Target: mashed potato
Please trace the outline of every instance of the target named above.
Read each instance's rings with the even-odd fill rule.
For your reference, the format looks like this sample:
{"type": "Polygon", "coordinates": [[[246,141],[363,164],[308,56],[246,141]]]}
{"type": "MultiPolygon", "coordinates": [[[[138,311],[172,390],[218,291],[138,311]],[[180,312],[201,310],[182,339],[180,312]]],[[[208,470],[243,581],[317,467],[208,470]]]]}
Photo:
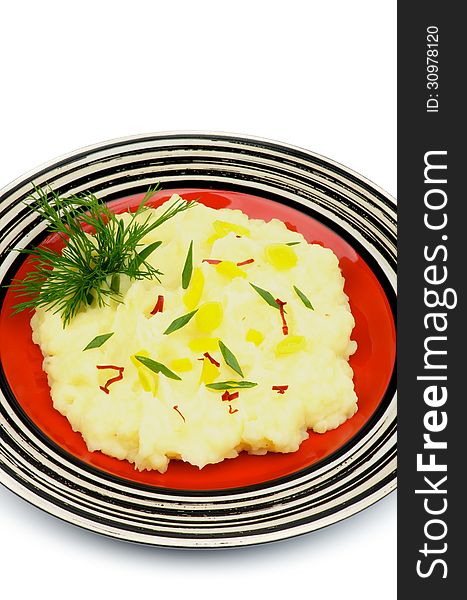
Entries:
{"type": "MultiPolygon", "coordinates": [[[[147,245],[161,239],[162,245],[152,253],[148,261],[164,273],[159,284],[156,280],[124,281],[122,303],[112,301],[105,307],[90,307],[78,314],[64,330],[60,315],[38,308],[31,321],[34,342],[40,346],[55,408],[81,433],[90,451],[98,451],[134,463],[136,468],[165,472],[171,459],[180,459],[200,467],[237,456],[242,449],[254,454],[295,452],[310,430],[321,433],[339,426],[358,410],[348,358],[357,349],[350,337],[354,324],[337,259],[331,250],[307,243],[300,234],[289,231],[282,222],[250,219],[239,210],[214,210],[200,204],[176,216],[151,232],[144,241],[147,245]],[[188,289],[182,289],[182,274],[191,240],[193,244],[193,270],[188,289]],[[227,381],[248,381],[256,386],[227,391],[210,389],[207,385],[227,381]],[[179,380],[151,370],[134,356],[139,355],[161,363],[179,380]],[[187,324],[172,333],[163,334],[175,319],[197,310],[187,324]],[[231,367],[220,350],[219,339],[237,359],[243,377],[231,367]],[[251,284],[284,302],[284,323],[278,306],[269,304],[251,284]],[[82,351],[97,335],[114,334],[98,348],[82,351]]],[[[165,207],[150,210],[155,219],[165,207]]],[[[128,213],[118,218],[129,219],[128,213]]]]}

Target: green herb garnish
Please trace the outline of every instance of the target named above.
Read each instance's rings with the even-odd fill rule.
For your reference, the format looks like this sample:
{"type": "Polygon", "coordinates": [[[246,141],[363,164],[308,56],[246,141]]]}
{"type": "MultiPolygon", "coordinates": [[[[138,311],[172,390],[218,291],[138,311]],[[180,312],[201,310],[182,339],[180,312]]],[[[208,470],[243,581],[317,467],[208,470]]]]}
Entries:
{"type": "Polygon", "coordinates": [[[181,328],[187,324],[192,318],[199,309],[193,311],[175,319],[164,332],[165,336],[181,328]]]}
{"type": "MultiPolygon", "coordinates": [[[[276,301],[271,293],[251,283],[250,284],[261,297],[271,306],[279,310],[280,310],[280,306],[276,301]]],[[[286,312],[285,309],[284,312],[286,312]]]]}
{"type": "Polygon", "coordinates": [[[206,384],[207,388],[215,390],[225,390],[247,388],[251,388],[257,386],[258,384],[253,382],[245,381],[235,381],[229,380],[229,381],[210,383],[212,384],[206,384]]]}
{"type": "Polygon", "coordinates": [[[146,357],[139,355],[135,355],[135,359],[136,359],[152,371],[156,373],[161,373],[167,377],[176,380],[181,380],[181,378],[175,373],[169,369],[163,364],[146,357]]]}
{"type": "Polygon", "coordinates": [[[292,242],[285,243],[287,244],[285,245],[292,246],[302,243],[299,241],[294,241],[292,242]]]}
{"type": "Polygon", "coordinates": [[[306,295],[298,288],[294,285],[293,287],[295,291],[303,303],[306,307],[312,310],[314,310],[314,308],[312,304],[306,295]]]}
{"type": "Polygon", "coordinates": [[[34,267],[22,280],[14,280],[11,286],[19,297],[27,298],[15,306],[15,313],[28,309],[42,307],[55,313],[60,313],[65,327],[82,307],[94,304],[98,306],[106,305],[110,299],[121,301],[119,275],[125,275],[132,279],[159,279],[160,271],[147,262],[148,255],[161,243],[155,242],[137,253],[144,237],[160,225],[177,214],[190,208],[194,203],[179,199],[174,202],[156,219],[152,220],[149,211],[146,218],[140,218],[146,209],[145,204],[157,190],[157,186],[149,189],[139,207],[126,224],[92,193],[88,192],[63,198],[53,190],[34,187],[35,196],[30,196],[30,207],[48,222],[49,230],[59,236],[66,245],[62,251],[46,247],[16,250],[31,256],[34,267]],[[83,226],[90,232],[85,233],[83,226]]]}
{"type": "Polygon", "coordinates": [[[140,252],[136,254],[133,260],[133,266],[138,267],[148,258],[153,251],[159,247],[162,243],[161,241],[157,241],[150,244],[140,252]]]}
{"type": "Polygon", "coordinates": [[[113,335],[114,335],[114,331],[110,333],[104,334],[97,336],[92,340],[89,343],[83,350],[84,351],[91,349],[97,348],[101,346],[113,335]]]}
{"type": "Polygon", "coordinates": [[[114,295],[119,295],[120,289],[121,277],[119,273],[112,275],[110,285],[110,289],[116,294],[114,295]]]}
{"type": "Polygon", "coordinates": [[[242,377],[244,377],[242,370],[235,356],[227,346],[220,340],[219,340],[218,344],[223,357],[227,365],[229,366],[242,377]]]}
{"type": "Polygon", "coordinates": [[[191,241],[185,262],[182,273],[182,288],[187,289],[190,282],[193,270],[193,241],[191,241]]]}

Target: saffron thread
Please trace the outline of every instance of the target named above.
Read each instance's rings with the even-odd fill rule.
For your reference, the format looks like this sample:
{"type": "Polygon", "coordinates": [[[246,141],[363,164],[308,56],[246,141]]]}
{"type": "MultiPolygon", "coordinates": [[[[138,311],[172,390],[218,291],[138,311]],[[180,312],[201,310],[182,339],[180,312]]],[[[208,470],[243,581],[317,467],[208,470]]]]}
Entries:
{"type": "Polygon", "coordinates": [[[111,369],[118,370],[119,374],[112,378],[108,379],[104,386],[99,386],[99,388],[107,394],[110,394],[109,386],[114,383],[123,379],[123,375],[124,367],[120,367],[112,365],[96,365],[96,368],[100,370],[111,369]]]}
{"type": "Polygon", "coordinates": [[[280,394],[284,394],[286,390],[287,390],[289,386],[287,385],[274,385],[276,386],[272,386],[272,390],[275,391],[276,391],[280,394]]]}
{"type": "Polygon", "coordinates": [[[279,299],[275,299],[275,302],[278,304],[282,321],[282,330],[284,335],[288,335],[288,327],[285,316],[285,312],[283,307],[288,303],[284,302],[279,299]]]}
{"type": "MultiPolygon", "coordinates": [[[[213,364],[217,367],[219,368],[220,367],[220,363],[216,360],[207,352],[206,352],[202,355],[205,357],[213,364]]],[[[202,360],[201,358],[200,360],[202,360]]]]}
{"type": "Polygon", "coordinates": [[[184,422],[186,422],[186,420],[182,413],[181,412],[178,407],[178,405],[174,405],[173,408],[176,412],[180,415],[184,422]]]}
{"type": "Polygon", "coordinates": [[[164,296],[162,295],[158,295],[158,298],[156,303],[150,314],[155,315],[156,313],[163,312],[164,304],[164,296]]]}

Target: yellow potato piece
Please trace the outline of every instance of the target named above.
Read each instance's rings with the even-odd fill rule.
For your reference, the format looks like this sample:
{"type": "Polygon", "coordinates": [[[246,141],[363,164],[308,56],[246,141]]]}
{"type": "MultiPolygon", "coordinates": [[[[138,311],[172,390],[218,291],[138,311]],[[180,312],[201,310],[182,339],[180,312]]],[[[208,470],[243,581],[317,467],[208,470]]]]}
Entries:
{"type": "Polygon", "coordinates": [[[237,277],[241,277],[246,278],[247,276],[246,272],[244,271],[233,262],[231,261],[223,261],[218,264],[215,267],[218,273],[225,276],[230,279],[237,277]]]}
{"type": "Polygon", "coordinates": [[[199,338],[195,338],[189,341],[188,345],[191,350],[196,353],[201,352],[219,351],[219,338],[205,337],[201,337],[199,338]]]}
{"type": "Polygon", "coordinates": [[[159,380],[158,374],[150,371],[142,365],[142,369],[138,370],[138,374],[139,380],[144,390],[150,392],[155,396],[156,396],[158,388],[159,380]],[[145,372],[143,369],[146,369],[145,372]]]}
{"type": "Polygon", "coordinates": [[[204,358],[203,363],[200,379],[200,383],[210,384],[218,377],[220,373],[220,369],[215,365],[211,363],[209,359],[204,358]]]}
{"type": "Polygon", "coordinates": [[[159,379],[158,374],[150,370],[146,367],[140,362],[136,359],[136,355],[147,357],[149,357],[149,352],[145,350],[141,350],[130,357],[131,361],[137,367],[139,381],[144,390],[152,393],[155,397],[158,389],[159,379]]]}
{"type": "Polygon", "coordinates": [[[305,337],[301,336],[292,335],[288,335],[276,345],[276,353],[278,356],[283,355],[292,354],[304,349],[306,345],[306,341],[305,337]]]}
{"type": "Polygon", "coordinates": [[[195,316],[195,322],[198,328],[199,329],[204,332],[210,332],[219,327],[223,319],[223,308],[221,302],[207,302],[200,306],[195,316]]]}
{"type": "Polygon", "coordinates": [[[213,223],[213,227],[216,233],[219,237],[223,237],[229,233],[232,232],[237,235],[246,236],[250,236],[250,230],[247,228],[238,224],[220,220],[215,220],[213,223]]]}
{"type": "Polygon", "coordinates": [[[250,230],[243,226],[233,223],[225,221],[217,220],[213,222],[213,226],[215,233],[207,239],[208,244],[213,244],[216,240],[226,236],[227,235],[232,232],[236,234],[236,235],[250,237],[250,230]]]}
{"type": "Polygon", "coordinates": [[[195,267],[193,271],[189,286],[186,292],[183,297],[183,301],[188,311],[191,311],[195,309],[199,302],[203,292],[205,280],[204,274],[201,268],[195,267]]]}
{"type": "Polygon", "coordinates": [[[149,358],[149,352],[145,350],[140,350],[130,357],[131,360],[134,365],[138,368],[143,367],[142,363],[137,360],[136,357],[137,355],[149,358]]]}
{"type": "Polygon", "coordinates": [[[193,369],[193,365],[192,361],[188,358],[182,358],[178,359],[175,359],[171,361],[170,366],[171,369],[176,372],[185,372],[190,371],[193,369]]]}
{"type": "Polygon", "coordinates": [[[249,329],[246,335],[246,341],[251,342],[253,342],[257,347],[261,344],[264,339],[264,335],[259,331],[254,329],[249,329]]]}
{"type": "Polygon", "coordinates": [[[293,248],[284,244],[272,244],[267,246],[265,250],[266,258],[270,264],[274,266],[278,270],[287,270],[297,265],[297,256],[293,248]]]}

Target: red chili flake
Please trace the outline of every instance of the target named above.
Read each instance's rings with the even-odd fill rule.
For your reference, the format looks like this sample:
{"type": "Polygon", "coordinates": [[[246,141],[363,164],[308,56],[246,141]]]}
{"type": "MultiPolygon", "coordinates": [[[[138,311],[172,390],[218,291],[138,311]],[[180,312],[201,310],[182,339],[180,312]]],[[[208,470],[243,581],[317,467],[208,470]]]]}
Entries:
{"type": "Polygon", "coordinates": [[[164,302],[164,296],[162,295],[158,295],[158,298],[156,303],[150,314],[153,315],[160,312],[162,313],[163,312],[164,302]]]}
{"type": "Polygon", "coordinates": [[[217,367],[219,368],[220,367],[220,363],[216,360],[207,352],[206,352],[202,355],[205,357],[213,364],[217,367]]]}
{"type": "Polygon", "coordinates": [[[285,317],[285,312],[283,307],[288,303],[284,302],[279,299],[275,299],[275,301],[279,306],[280,313],[282,321],[283,324],[282,329],[284,335],[288,335],[288,326],[285,317]]]}
{"type": "Polygon", "coordinates": [[[239,411],[237,410],[239,409],[236,409],[232,410],[232,405],[229,405],[229,414],[234,414],[239,411]]]}
{"type": "Polygon", "coordinates": [[[231,401],[237,399],[239,396],[239,392],[234,392],[232,393],[227,390],[221,395],[222,401],[231,401]]]}
{"type": "Polygon", "coordinates": [[[112,378],[108,379],[104,386],[99,386],[101,390],[108,394],[111,392],[108,388],[111,384],[123,379],[123,375],[124,367],[120,367],[112,365],[96,365],[96,368],[100,370],[111,369],[118,370],[119,374],[112,378]]]}
{"type": "Polygon", "coordinates": [[[214,259],[203,259],[202,262],[207,262],[205,263],[216,265],[222,262],[222,260],[214,259]]]}
{"type": "Polygon", "coordinates": [[[178,408],[178,405],[174,405],[173,408],[176,412],[180,415],[184,422],[186,422],[185,418],[178,408]]]}
{"type": "Polygon", "coordinates": [[[272,386],[272,390],[275,391],[276,391],[280,394],[284,394],[286,390],[287,390],[289,386],[287,385],[278,385],[276,386],[272,386]]]}
{"type": "Polygon", "coordinates": [[[254,262],[255,262],[253,258],[250,258],[250,259],[240,262],[236,262],[237,266],[241,266],[253,263],[254,262]]]}

